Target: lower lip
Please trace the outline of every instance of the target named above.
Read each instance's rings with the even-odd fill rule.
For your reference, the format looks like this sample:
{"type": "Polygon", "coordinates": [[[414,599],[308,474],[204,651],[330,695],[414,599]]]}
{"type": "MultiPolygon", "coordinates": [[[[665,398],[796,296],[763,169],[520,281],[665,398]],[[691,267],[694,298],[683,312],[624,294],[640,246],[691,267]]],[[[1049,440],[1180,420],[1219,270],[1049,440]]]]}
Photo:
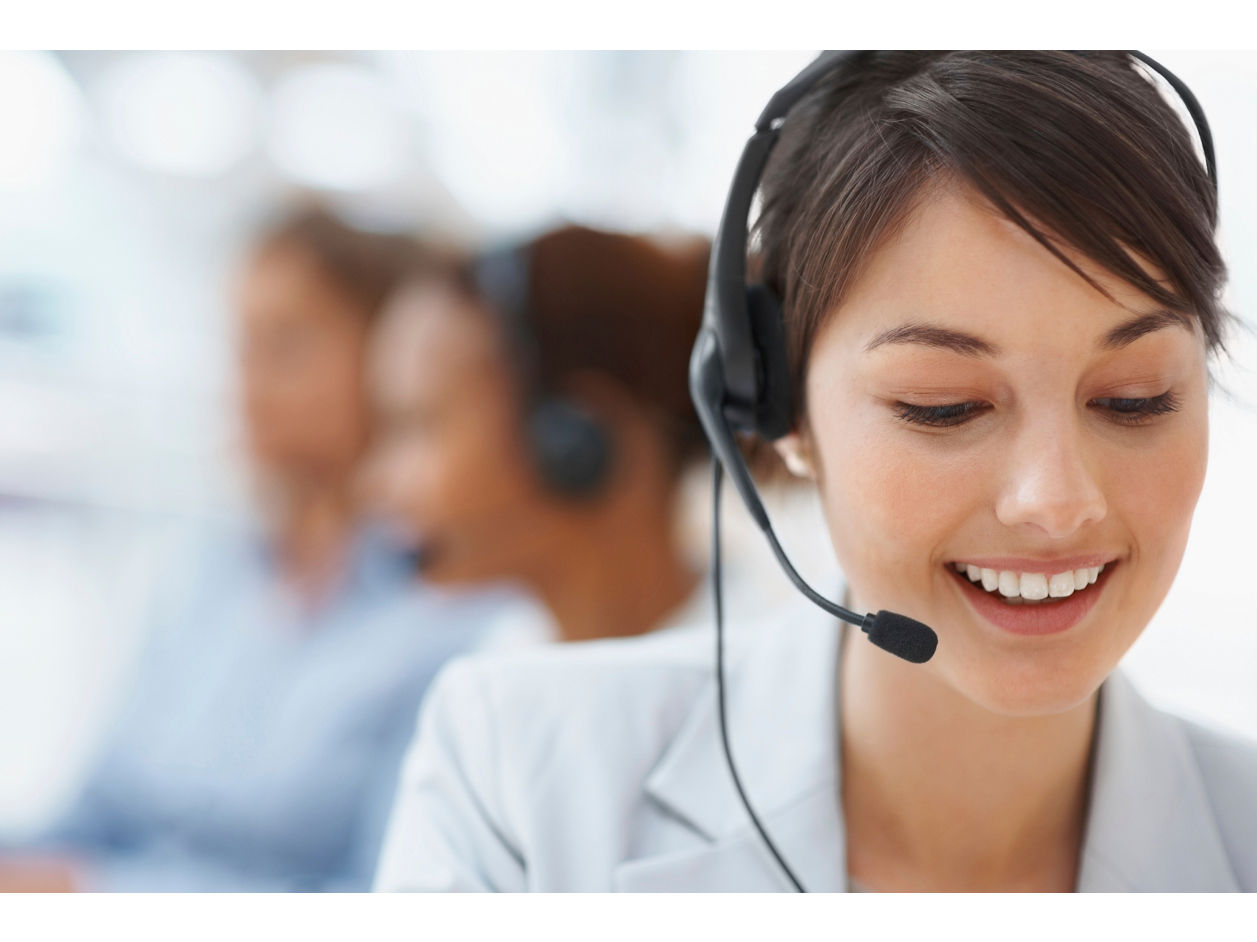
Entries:
{"type": "Polygon", "coordinates": [[[960,583],[962,592],[976,611],[988,621],[1003,630],[1013,634],[1031,636],[1056,634],[1067,630],[1083,619],[1097,603],[1110,575],[1118,563],[1109,563],[1103,570],[1094,584],[1067,597],[1056,601],[1027,605],[1008,605],[995,594],[987,592],[948,564],[947,571],[960,583]]]}

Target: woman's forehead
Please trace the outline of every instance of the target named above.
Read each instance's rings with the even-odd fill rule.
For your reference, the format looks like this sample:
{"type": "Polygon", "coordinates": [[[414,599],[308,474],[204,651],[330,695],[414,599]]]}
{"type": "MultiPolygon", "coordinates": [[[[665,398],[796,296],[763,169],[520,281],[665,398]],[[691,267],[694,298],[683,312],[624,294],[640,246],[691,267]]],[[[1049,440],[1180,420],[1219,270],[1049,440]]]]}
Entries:
{"type": "MultiPolygon", "coordinates": [[[[903,225],[870,255],[846,296],[817,336],[817,346],[829,338],[848,348],[873,351],[891,339],[904,341],[915,338],[928,340],[930,328],[942,342],[947,331],[976,338],[970,353],[989,354],[1061,338],[1092,341],[1096,347],[1114,347],[1107,338],[1137,317],[1157,315],[1162,322],[1155,326],[1195,326],[1194,320],[1167,310],[1128,282],[1098,267],[1074,248],[1057,242],[1056,247],[1101,287],[1100,291],[1018,225],[965,188],[939,188],[921,199],[903,225]]],[[[1160,275],[1151,266],[1143,263],[1149,274],[1160,275]]]]}
{"type": "Polygon", "coordinates": [[[386,308],[372,347],[372,367],[381,384],[402,396],[469,383],[486,373],[502,371],[500,344],[490,318],[468,298],[439,284],[413,286],[399,294],[386,308]]]}

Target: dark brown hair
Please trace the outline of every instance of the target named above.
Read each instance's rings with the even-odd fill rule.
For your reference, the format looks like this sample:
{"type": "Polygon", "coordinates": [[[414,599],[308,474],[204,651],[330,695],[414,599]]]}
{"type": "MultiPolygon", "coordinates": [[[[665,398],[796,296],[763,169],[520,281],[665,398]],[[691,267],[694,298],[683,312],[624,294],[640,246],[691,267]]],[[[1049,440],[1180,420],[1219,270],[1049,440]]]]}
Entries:
{"type": "Polygon", "coordinates": [[[437,247],[405,234],[374,232],[354,227],[326,208],[317,204],[305,204],[291,208],[262,229],[253,243],[257,256],[278,248],[294,249],[307,255],[318,267],[359,309],[368,322],[374,320],[389,295],[405,279],[419,275],[431,269],[452,266],[450,258],[437,247]]]}
{"type": "Polygon", "coordinates": [[[568,225],[539,236],[523,247],[528,263],[528,296],[523,315],[535,357],[535,380],[545,394],[563,393],[565,381],[578,372],[595,372],[611,378],[652,418],[660,429],[676,471],[706,451],[706,439],[690,399],[687,382],[689,354],[701,322],[710,244],[705,238],[693,237],[667,242],[641,236],[568,225]]]}
{"type": "Polygon", "coordinates": [[[1062,241],[1165,306],[1198,317],[1210,351],[1222,350],[1228,316],[1219,303],[1226,270],[1213,238],[1217,220],[1216,195],[1185,126],[1128,55],[1120,52],[868,52],[823,78],[788,115],[761,184],[762,210],[756,226],[762,276],[783,300],[796,420],[805,413],[803,380],[812,340],[861,272],[862,263],[908,216],[928,184],[949,175],[966,183],[1098,290],[1104,290],[1065,255],[1055,242],[1062,241]],[[1162,283],[1150,277],[1131,256],[1132,252],[1150,261],[1166,277],[1162,283]]]}

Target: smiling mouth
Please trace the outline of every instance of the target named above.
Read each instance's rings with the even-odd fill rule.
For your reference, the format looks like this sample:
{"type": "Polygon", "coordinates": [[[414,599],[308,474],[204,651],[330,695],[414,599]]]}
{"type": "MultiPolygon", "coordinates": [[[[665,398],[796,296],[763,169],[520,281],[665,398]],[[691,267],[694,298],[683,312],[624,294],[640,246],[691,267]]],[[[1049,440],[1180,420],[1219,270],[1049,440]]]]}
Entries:
{"type": "Polygon", "coordinates": [[[976,579],[971,579],[968,564],[947,563],[944,567],[974,612],[990,624],[1011,634],[1025,636],[1046,636],[1064,632],[1083,620],[1098,603],[1113,573],[1119,566],[1119,560],[1115,559],[1101,565],[1070,571],[1071,579],[1065,580],[1065,571],[1053,574],[978,570],[976,579]]]}
{"type": "Polygon", "coordinates": [[[959,577],[1008,605],[1052,605],[1092,587],[1112,563],[1051,573],[998,570],[958,562],[948,565],[959,577]]]}

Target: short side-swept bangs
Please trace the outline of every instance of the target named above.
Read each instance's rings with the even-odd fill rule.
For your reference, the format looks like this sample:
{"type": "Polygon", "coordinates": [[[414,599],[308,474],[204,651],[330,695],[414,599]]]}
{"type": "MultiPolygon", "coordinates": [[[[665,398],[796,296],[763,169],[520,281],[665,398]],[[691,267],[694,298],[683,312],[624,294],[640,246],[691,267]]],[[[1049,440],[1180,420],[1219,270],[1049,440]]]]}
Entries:
{"type": "Polygon", "coordinates": [[[1104,290],[1061,250],[1062,242],[1165,306],[1197,317],[1210,352],[1224,350],[1228,316],[1219,303],[1227,272],[1214,238],[1217,221],[1216,194],[1186,127],[1132,57],[1122,52],[885,52],[864,54],[824,78],[789,114],[763,177],[762,208],[755,230],[761,275],[783,301],[797,421],[803,414],[806,364],[816,332],[843,300],[870,254],[906,220],[919,197],[946,175],[965,182],[1099,291],[1104,290]],[[1155,279],[1137,259],[1151,263],[1164,279],[1155,279]]]}

